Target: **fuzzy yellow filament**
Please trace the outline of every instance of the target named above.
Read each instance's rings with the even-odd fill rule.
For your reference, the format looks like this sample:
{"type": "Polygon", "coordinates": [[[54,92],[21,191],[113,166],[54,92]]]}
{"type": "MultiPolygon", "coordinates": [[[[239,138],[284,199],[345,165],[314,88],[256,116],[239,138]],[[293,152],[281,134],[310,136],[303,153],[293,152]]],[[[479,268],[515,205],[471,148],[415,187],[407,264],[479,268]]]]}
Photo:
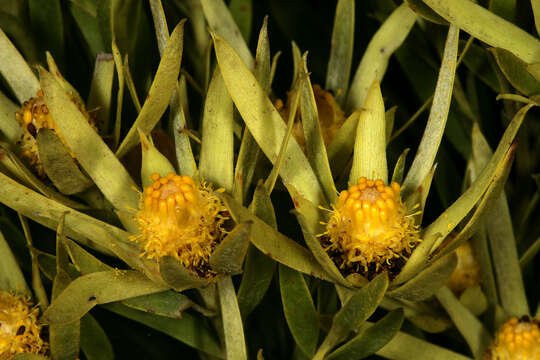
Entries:
{"type": "Polygon", "coordinates": [[[341,192],[337,203],[334,208],[326,229],[327,247],[327,252],[338,256],[338,262],[341,268],[368,271],[368,268],[378,271],[383,267],[391,264],[393,259],[408,255],[418,240],[418,231],[412,217],[408,216],[406,207],[401,200],[400,185],[394,182],[389,186],[384,185],[383,180],[369,180],[363,177],[356,184],[341,192]]]}
{"type": "Polygon", "coordinates": [[[160,177],[157,173],[152,175],[153,184],[144,189],[140,203],[140,209],[136,215],[136,220],[142,233],[132,239],[139,241],[144,257],[157,259],[169,255],[175,257],[186,267],[197,272],[207,265],[211,253],[216,244],[220,241],[223,234],[222,224],[227,220],[226,209],[212,190],[204,184],[198,186],[190,176],[180,176],[171,173],[164,177],[160,177]]]}
{"type": "Polygon", "coordinates": [[[531,319],[527,316],[518,319],[517,317],[512,318],[501,326],[495,337],[494,344],[488,351],[487,358],[493,360],[532,360],[540,359],[540,331],[538,319],[531,319]]]}
{"type": "Polygon", "coordinates": [[[10,359],[16,354],[24,353],[43,354],[47,352],[48,345],[40,338],[41,326],[37,325],[38,309],[32,306],[28,299],[21,296],[16,296],[4,291],[0,291],[0,359],[10,359]]]}

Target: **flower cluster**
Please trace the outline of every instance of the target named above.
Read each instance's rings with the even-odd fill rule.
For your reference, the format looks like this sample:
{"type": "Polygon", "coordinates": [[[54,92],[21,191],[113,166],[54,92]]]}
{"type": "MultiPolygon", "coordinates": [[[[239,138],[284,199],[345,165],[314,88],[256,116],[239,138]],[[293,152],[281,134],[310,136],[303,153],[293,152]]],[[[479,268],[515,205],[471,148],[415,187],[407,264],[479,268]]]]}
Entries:
{"type": "Polygon", "coordinates": [[[229,218],[226,209],[213,190],[205,184],[196,184],[192,178],[186,175],[180,176],[171,173],[164,177],[157,174],[152,175],[153,183],[144,189],[140,202],[140,209],[136,215],[136,220],[141,232],[138,236],[131,238],[140,242],[143,255],[151,259],[157,259],[168,255],[177,258],[186,268],[198,272],[206,267],[211,253],[214,248],[221,240],[225,232],[223,228],[224,222],[229,218]]]}
{"type": "Polygon", "coordinates": [[[42,326],[37,324],[38,308],[33,307],[29,300],[22,296],[17,296],[5,291],[0,291],[0,359],[10,359],[13,355],[22,353],[45,354],[48,348],[48,344],[41,339],[40,334],[42,326]]]}
{"type": "Polygon", "coordinates": [[[520,318],[514,317],[503,324],[497,333],[495,339],[493,346],[488,351],[487,358],[493,360],[525,360],[540,359],[540,321],[537,319],[531,319],[528,315],[520,318]]]}
{"type": "Polygon", "coordinates": [[[362,176],[357,184],[341,192],[326,227],[326,231],[321,237],[323,244],[330,255],[342,269],[349,269],[366,273],[371,271],[378,272],[383,268],[393,266],[396,259],[404,258],[410,254],[412,249],[419,240],[417,227],[412,217],[407,215],[407,208],[401,199],[399,183],[393,183],[387,187],[382,180],[369,180],[362,176]]]}

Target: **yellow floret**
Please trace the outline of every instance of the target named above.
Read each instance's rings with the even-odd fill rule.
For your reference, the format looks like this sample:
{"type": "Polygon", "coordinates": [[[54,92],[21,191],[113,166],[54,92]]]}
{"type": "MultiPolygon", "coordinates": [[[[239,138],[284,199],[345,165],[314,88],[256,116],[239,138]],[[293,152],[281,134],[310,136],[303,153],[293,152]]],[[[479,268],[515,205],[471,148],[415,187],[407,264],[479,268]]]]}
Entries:
{"type": "Polygon", "coordinates": [[[16,296],[4,291],[0,291],[0,359],[11,359],[13,355],[22,353],[45,354],[49,346],[40,338],[41,325],[37,325],[37,319],[39,310],[31,305],[30,301],[22,296],[16,296]]]}
{"type": "Polygon", "coordinates": [[[515,316],[502,325],[496,335],[493,346],[487,351],[486,358],[493,360],[535,360],[540,359],[540,329],[539,325],[540,321],[537,319],[532,319],[526,316],[519,319],[515,316]]]}
{"type": "MultiPolygon", "coordinates": [[[[66,143],[61,134],[60,134],[45,102],[43,90],[39,90],[35,98],[33,97],[23,103],[22,108],[15,113],[16,120],[18,121],[23,131],[19,144],[21,149],[21,156],[27,159],[30,165],[34,167],[37,173],[40,177],[44,177],[45,175],[39,156],[36,138],[38,131],[42,128],[46,128],[54,130],[59,139],[66,145],[66,143]]],[[[79,104],[72,96],[72,101],[74,101],[81,111],[86,117],[94,129],[95,127],[94,121],[86,110],[84,104],[79,104]]],[[[71,156],[75,158],[74,154],[70,152],[71,156]]]]}
{"type": "Polygon", "coordinates": [[[325,232],[321,237],[323,244],[330,255],[342,269],[349,269],[366,272],[371,271],[379,272],[384,268],[390,266],[395,259],[407,256],[415,245],[419,241],[417,228],[412,217],[407,215],[407,210],[401,199],[399,183],[393,183],[387,187],[382,180],[369,180],[363,177],[356,184],[341,192],[337,203],[334,207],[325,232]]]}
{"type": "Polygon", "coordinates": [[[207,273],[200,270],[207,266],[211,252],[224,235],[223,224],[228,218],[226,209],[213,190],[204,184],[197,185],[190,176],[180,176],[171,173],[165,177],[161,177],[157,174],[152,175],[153,184],[144,189],[140,202],[140,209],[135,217],[141,232],[138,236],[132,238],[140,243],[143,255],[150,259],[158,259],[166,255],[174,256],[187,268],[200,273],[207,273]]]}

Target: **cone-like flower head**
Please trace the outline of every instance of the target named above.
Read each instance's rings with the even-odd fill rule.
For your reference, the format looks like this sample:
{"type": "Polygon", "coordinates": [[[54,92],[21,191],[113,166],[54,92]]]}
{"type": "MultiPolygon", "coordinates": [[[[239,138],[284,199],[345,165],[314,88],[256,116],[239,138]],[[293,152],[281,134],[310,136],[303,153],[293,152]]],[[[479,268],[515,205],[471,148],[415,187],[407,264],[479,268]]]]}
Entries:
{"type": "Polygon", "coordinates": [[[487,358],[493,360],[525,360],[540,359],[540,329],[539,325],[540,321],[537,319],[532,319],[527,316],[520,318],[514,317],[503,324],[497,333],[494,341],[494,345],[489,349],[487,358]]]}
{"type": "Polygon", "coordinates": [[[4,291],[0,291],[0,359],[10,359],[13,355],[23,353],[43,354],[47,351],[48,345],[40,338],[41,326],[36,324],[39,310],[31,305],[30,301],[22,296],[16,296],[4,291]]]}
{"type": "Polygon", "coordinates": [[[398,258],[403,258],[409,255],[411,250],[419,240],[417,228],[412,217],[407,215],[407,209],[401,199],[399,184],[394,182],[389,186],[384,185],[383,180],[369,180],[363,177],[356,184],[341,192],[326,228],[326,232],[322,237],[323,244],[332,258],[342,269],[363,272],[378,272],[383,268],[392,266],[398,258]]]}
{"type": "Polygon", "coordinates": [[[142,233],[132,239],[139,241],[145,257],[157,259],[169,255],[178,259],[185,267],[198,273],[208,275],[208,260],[213,249],[221,240],[224,234],[223,223],[228,219],[227,210],[211,188],[203,184],[198,184],[189,176],[181,176],[170,173],[165,177],[161,177],[157,174],[152,175],[153,183],[144,189],[140,203],[140,209],[136,215],[136,220],[142,233]]]}

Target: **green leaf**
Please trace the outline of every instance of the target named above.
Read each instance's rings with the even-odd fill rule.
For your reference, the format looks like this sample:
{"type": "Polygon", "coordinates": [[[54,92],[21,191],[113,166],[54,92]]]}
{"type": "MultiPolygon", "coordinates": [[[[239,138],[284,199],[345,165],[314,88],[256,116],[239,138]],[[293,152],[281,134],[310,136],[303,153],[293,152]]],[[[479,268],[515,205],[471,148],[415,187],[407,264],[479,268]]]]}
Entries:
{"type": "Polygon", "coordinates": [[[540,93],[540,84],[534,76],[529,73],[527,66],[528,64],[521,60],[509,51],[499,48],[490,49],[499,67],[506,78],[510,83],[514,87],[520,92],[528,96],[535,95],[540,93]]]}
{"type": "Polygon", "coordinates": [[[47,310],[43,315],[43,321],[50,324],[65,324],[79,319],[91,309],[95,305],[108,303],[142,295],[160,292],[167,289],[164,286],[156,284],[139,272],[132,270],[112,270],[108,271],[97,272],[81,276],[70,283],[67,287],[51,304],[47,310]]]}
{"type": "Polygon", "coordinates": [[[489,10],[494,13],[510,22],[514,22],[516,15],[516,0],[489,0],[489,10]]]}
{"type": "Polygon", "coordinates": [[[457,62],[457,58],[459,34],[459,29],[455,26],[450,26],[447,37],[443,57],[428,121],[415,157],[403,184],[402,192],[406,196],[416,190],[421,183],[432,168],[444,131],[452,98],[452,92],[457,62]]]}
{"type": "Polygon", "coordinates": [[[376,354],[385,358],[396,360],[408,360],[412,359],[423,360],[431,360],[435,359],[440,360],[472,360],[472,359],[447,349],[430,343],[403,332],[398,332],[392,340],[380,350],[376,354]]]}
{"type": "Polygon", "coordinates": [[[331,329],[312,360],[318,360],[323,359],[325,354],[352,332],[357,331],[362,324],[371,316],[378,306],[387,290],[389,282],[387,273],[385,272],[380,274],[366,285],[352,294],[347,301],[333,318],[331,329]]]}
{"type": "Polygon", "coordinates": [[[369,88],[375,81],[382,82],[388,63],[389,59],[392,54],[403,42],[412,28],[417,18],[415,13],[411,10],[407,4],[404,3],[398,7],[392,13],[385,21],[372,38],[365,52],[353,78],[349,91],[346,106],[349,111],[359,110],[363,107],[369,88]]]}
{"type": "MultiPolygon", "coordinates": [[[[115,121],[113,129],[113,144],[115,149],[118,145],[120,140],[120,136],[122,123],[122,111],[124,99],[125,77],[124,79],[123,63],[122,56],[114,38],[113,39],[111,45],[114,62],[117,75],[118,87],[116,102],[116,112],[115,121]]],[[[106,124],[105,130],[108,130],[108,124],[106,124]]]]}
{"type": "MultiPolygon", "coordinates": [[[[56,360],[70,360],[78,357],[80,349],[80,322],[77,318],[75,321],[63,324],[50,324],[49,329],[49,337],[51,356],[56,360]]],[[[56,239],[56,275],[53,280],[52,295],[52,301],[56,300],[58,297],[72,281],[71,277],[68,272],[68,268],[69,260],[65,245],[64,225],[65,215],[63,213],[58,225],[56,239]]]]}
{"type": "Polygon", "coordinates": [[[313,357],[318,342],[319,332],[319,323],[318,314],[316,310],[309,290],[302,274],[283,265],[279,265],[279,281],[284,314],[289,328],[296,343],[307,356],[313,357]]]}
{"type": "Polygon", "coordinates": [[[444,286],[437,291],[436,296],[451,318],[459,331],[463,336],[476,359],[481,358],[485,351],[492,341],[490,333],[486,330],[480,321],[455,297],[451,290],[444,286]]]}
{"type": "Polygon", "coordinates": [[[229,9],[233,18],[245,40],[247,44],[250,39],[251,30],[252,24],[252,0],[232,0],[229,5],[229,9]]]}
{"type": "Polygon", "coordinates": [[[68,150],[52,129],[42,128],[38,132],[36,139],[39,153],[39,157],[43,165],[44,170],[47,176],[62,193],[68,195],[79,193],[87,189],[93,185],[92,181],[81,172],[68,150]]]}
{"type": "Polygon", "coordinates": [[[233,218],[238,223],[252,220],[251,241],[258,249],[271,258],[275,260],[299,271],[325,280],[331,280],[308,250],[291,239],[286,237],[264,222],[254,215],[247,209],[238,204],[228,194],[220,194],[220,198],[222,199],[229,210],[233,218]]]}
{"type": "Polygon", "coordinates": [[[222,0],[200,0],[206,19],[213,32],[218,35],[230,44],[234,50],[240,57],[249,69],[253,69],[254,64],[252,55],[240,31],[224,1],[222,0]]]}
{"type": "Polygon", "coordinates": [[[488,308],[488,301],[480,285],[470,287],[466,288],[463,293],[459,296],[459,300],[473,315],[478,316],[482,315],[488,308]]]}
{"type": "Polygon", "coordinates": [[[87,314],[81,318],[81,348],[87,360],[113,360],[114,356],[113,347],[106,334],[98,322],[89,314],[87,314]]]}
{"type": "Polygon", "coordinates": [[[234,286],[230,275],[217,280],[217,285],[221,312],[223,323],[224,340],[226,352],[226,358],[230,359],[247,360],[247,351],[244,336],[243,326],[234,286]]]}
{"type": "Polygon", "coordinates": [[[233,190],[233,168],[234,164],[233,129],[234,118],[233,103],[227,91],[225,84],[218,68],[216,68],[208,89],[205,100],[204,113],[202,119],[202,138],[201,151],[199,163],[199,168],[202,179],[223,188],[228,191],[233,190]]]}
{"type": "Polygon", "coordinates": [[[250,242],[251,223],[249,222],[238,224],[222,241],[213,251],[209,261],[211,267],[219,273],[230,274],[237,274],[242,272],[242,267],[250,242]]]}
{"type": "Polygon", "coordinates": [[[175,170],[167,158],[156,149],[151,140],[147,138],[143,132],[139,130],[142,154],[141,177],[141,181],[144,188],[148,187],[153,184],[152,175],[156,173],[163,177],[167,176],[170,173],[175,173],[175,170]]]}
{"type": "Polygon", "coordinates": [[[170,114],[171,121],[173,125],[173,129],[175,145],[175,151],[179,169],[179,173],[183,175],[188,175],[192,177],[196,176],[197,172],[197,168],[187,132],[186,123],[186,114],[182,105],[181,90],[182,88],[177,84],[176,90],[172,97],[170,105],[171,109],[170,114]]]}
{"type": "Polygon", "coordinates": [[[431,296],[442,286],[447,282],[457,264],[457,258],[454,253],[452,253],[440,259],[401,286],[388,292],[388,296],[399,299],[414,301],[419,301],[427,299],[431,296]]]}
{"type": "MultiPolygon", "coordinates": [[[[18,110],[18,106],[14,103],[0,91],[0,134],[4,136],[8,143],[13,144],[18,141],[21,137],[23,131],[21,127],[16,119],[14,114],[18,110]]],[[[0,136],[0,140],[4,140],[1,136],[0,136]]]]}
{"type": "Polygon", "coordinates": [[[158,46],[160,56],[163,56],[167,43],[169,36],[169,32],[165,15],[161,0],[149,0],[150,7],[152,14],[158,46]]]}
{"type": "Polygon", "coordinates": [[[87,103],[87,108],[91,110],[95,110],[96,117],[101,126],[103,133],[107,132],[110,119],[110,115],[114,74],[115,64],[112,54],[101,54],[96,57],[91,85],[87,103]]]}
{"type": "Polygon", "coordinates": [[[309,161],[317,177],[326,196],[330,203],[334,203],[337,199],[337,193],[329,163],[318,113],[317,106],[307,68],[307,58],[304,58],[301,67],[300,74],[305,79],[300,90],[300,109],[303,131],[305,139],[307,153],[309,161]]]}
{"type": "MultiPolygon", "coordinates": [[[[350,287],[352,284],[346,280],[322,246],[319,240],[312,231],[313,226],[310,226],[300,207],[299,210],[294,212],[302,229],[304,240],[314,256],[321,266],[333,280],[335,282],[346,287],[350,287]]],[[[313,211],[319,211],[316,207],[313,211]]]]}
{"type": "Polygon", "coordinates": [[[181,319],[174,319],[160,316],[128,308],[128,307],[116,303],[104,305],[104,308],[120,315],[124,317],[143,324],[151,328],[166,334],[188,345],[218,358],[224,358],[220,345],[207,324],[200,316],[195,316],[184,312],[181,319]]]}
{"type": "Polygon", "coordinates": [[[358,118],[362,110],[357,110],[352,113],[338,130],[335,136],[327,148],[328,159],[334,174],[341,174],[345,169],[353,151],[356,137],[350,134],[356,134],[358,125],[358,118]]]}
{"type": "Polygon", "coordinates": [[[180,65],[182,56],[184,26],[185,20],[182,20],[175,28],[170,37],[162,57],[151,87],[145,101],[140,113],[116,152],[116,156],[119,158],[123,157],[138,141],[137,132],[139,128],[144,134],[149,134],[160,119],[167,107],[177,85],[177,81],[180,70],[180,65]]]}
{"type": "MultiPolygon", "coordinates": [[[[251,133],[263,151],[272,163],[276,163],[282,142],[287,132],[286,127],[280,115],[253,75],[228,43],[222,38],[215,36],[214,41],[215,49],[219,65],[229,93],[251,133]]],[[[291,184],[300,191],[305,198],[317,204],[323,202],[324,196],[318,181],[308,161],[297,143],[293,138],[289,144],[280,172],[284,185],[291,184]]]]}
{"type": "Polygon", "coordinates": [[[75,155],[77,160],[111,203],[119,210],[124,210],[128,206],[132,208],[138,208],[138,195],[133,189],[135,184],[125,169],[96,132],[92,128],[85,117],[56,80],[44,69],[40,68],[40,76],[42,88],[45,94],[45,100],[59,130],[70,149],[75,155]]]}
{"type": "Polygon", "coordinates": [[[504,163],[511,145],[527,112],[534,105],[530,104],[525,106],[516,114],[507,128],[494,154],[489,161],[476,180],[467,191],[447,209],[430,225],[423,231],[422,236],[423,241],[413,252],[410,258],[401,272],[395,280],[396,283],[401,283],[413,277],[425,264],[427,256],[430,252],[436,249],[436,244],[440,244],[447,236],[469,212],[480,199],[487,189],[498,170],[504,163]]]}
{"type": "Polygon", "coordinates": [[[331,42],[330,55],[327,70],[325,88],[334,94],[337,102],[342,105],[346,98],[347,94],[350,77],[354,44],[355,14],[355,2],[352,0],[338,0],[336,8],[331,42]]]}
{"type": "Polygon", "coordinates": [[[448,25],[448,22],[436,13],[420,0],[404,0],[414,12],[426,19],[437,24],[444,25],[448,25]]]}
{"type": "Polygon", "coordinates": [[[12,252],[1,231],[0,232],[0,257],[2,260],[0,263],[0,289],[7,291],[11,291],[17,294],[23,294],[29,297],[31,293],[26,282],[23,274],[19,266],[15,257],[12,252]]]}
{"type": "Polygon", "coordinates": [[[501,87],[496,74],[493,70],[492,65],[489,58],[490,54],[487,50],[480,46],[475,44],[471,44],[466,54],[463,58],[463,61],[466,67],[471,71],[483,82],[496,92],[501,93],[501,87]]]}
{"type": "Polygon", "coordinates": [[[49,359],[44,356],[35,354],[27,353],[20,353],[22,354],[18,354],[14,355],[13,360],[47,360],[49,359]]]}
{"type": "Polygon", "coordinates": [[[31,97],[35,96],[40,87],[39,81],[31,69],[22,56],[12,43],[4,32],[0,28],[0,73],[7,82],[20,104],[27,100],[31,97]]]}
{"type": "Polygon", "coordinates": [[[538,0],[531,0],[531,5],[533,12],[536,30],[538,35],[539,33],[540,35],[540,1],[538,0]]]}
{"type": "Polygon", "coordinates": [[[367,94],[365,102],[359,115],[355,141],[352,167],[349,179],[349,184],[354,186],[361,177],[365,177],[369,179],[380,179],[386,184],[388,180],[388,173],[386,155],[386,126],[384,104],[380,87],[378,82],[374,81],[367,94]]]}
{"type": "MultiPolygon", "coordinates": [[[[237,296],[240,311],[244,320],[249,315],[254,308],[260,303],[271,283],[276,266],[275,261],[268,257],[260,251],[254,245],[250,245],[248,249],[244,266],[244,271],[237,296]]],[[[277,228],[277,223],[273,206],[265,187],[260,182],[256,188],[250,208],[253,214],[275,229],[277,228]]]]}
{"type": "Polygon", "coordinates": [[[73,241],[67,239],[66,241],[65,239],[67,251],[72,262],[77,271],[84,275],[89,273],[112,270],[114,269],[108,265],[107,265],[91,254],[73,241]]]}
{"type": "Polygon", "coordinates": [[[179,260],[171,256],[166,256],[159,259],[159,271],[162,278],[169,286],[177,291],[182,291],[190,288],[207,286],[210,282],[210,280],[198,277],[198,275],[184,267],[179,261],[179,260]]]}
{"type": "Polygon", "coordinates": [[[391,182],[396,182],[399,184],[401,184],[403,180],[405,166],[406,158],[407,155],[410,150],[409,147],[402,152],[397,161],[393,172],[391,182]]]}
{"type": "Polygon", "coordinates": [[[373,354],[384,346],[394,337],[401,327],[404,318],[402,309],[393,311],[349,341],[330,354],[326,360],[333,360],[362,359],[373,354]]]}
{"type": "Polygon", "coordinates": [[[523,30],[486,9],[468,0],[423,0],[427,5],[448,21],[478,39],[494,47],[501,48],[509,51],[527,63],[540,62],[540,41],[523,30]]]}
{"type": "Polygon", "coordinates": [[[185,295],[172,291],[165,291],[149,295],[144,295],[124,300],[122,303],[131,308],[161,316],[178,319],[183,317],[184,311],[193,305],[192,301],[185,295]]]}

